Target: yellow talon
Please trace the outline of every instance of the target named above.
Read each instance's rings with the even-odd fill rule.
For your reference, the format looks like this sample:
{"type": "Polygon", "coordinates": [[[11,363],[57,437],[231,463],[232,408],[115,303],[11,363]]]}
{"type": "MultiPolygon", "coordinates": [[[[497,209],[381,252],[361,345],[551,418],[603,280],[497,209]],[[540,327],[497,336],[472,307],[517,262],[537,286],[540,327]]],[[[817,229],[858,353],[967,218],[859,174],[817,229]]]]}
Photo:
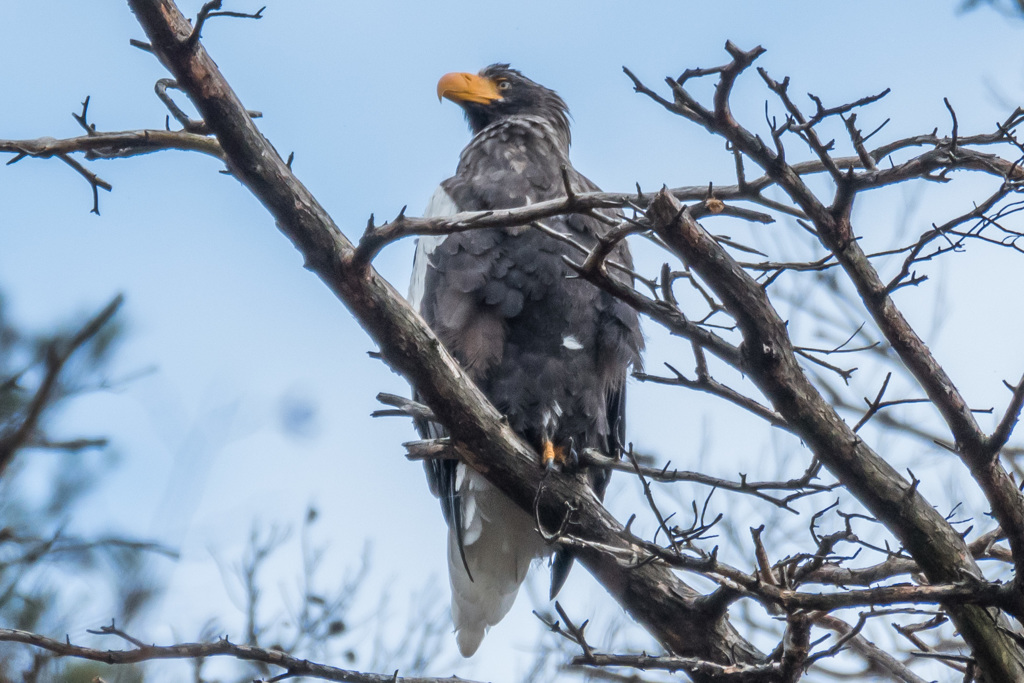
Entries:
{"type": "Polygon", "coordinates": [[[562,468],[567,465],[569,457],[567,450],[564,446],[555,446],[551,440],[544,440],[541,455],[541,462],[542,466],[549,469],[554,468],[562,468]]]}
{"type": "Polygon", "coordinates": [[[542,461],[542,465],[547,468],[552,466],[556,457],[556,454],[553,442],[546,440],[543,442],[542,461]]]}

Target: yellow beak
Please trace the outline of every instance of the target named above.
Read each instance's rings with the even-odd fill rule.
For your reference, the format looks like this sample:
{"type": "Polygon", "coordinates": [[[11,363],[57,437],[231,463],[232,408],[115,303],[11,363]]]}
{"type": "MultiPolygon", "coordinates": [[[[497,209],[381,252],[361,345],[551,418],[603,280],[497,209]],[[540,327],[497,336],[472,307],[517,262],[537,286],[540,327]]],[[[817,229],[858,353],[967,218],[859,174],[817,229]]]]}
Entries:
{"type": "Polygon", "coordinates": [[[439,100],[446,98],[456,103],[468,102],[481,104],[485,104],[502,99],[496,83],[492,80],[475,74],[454,72],[444,75],[437,84],[437,93],[439,100]]]}

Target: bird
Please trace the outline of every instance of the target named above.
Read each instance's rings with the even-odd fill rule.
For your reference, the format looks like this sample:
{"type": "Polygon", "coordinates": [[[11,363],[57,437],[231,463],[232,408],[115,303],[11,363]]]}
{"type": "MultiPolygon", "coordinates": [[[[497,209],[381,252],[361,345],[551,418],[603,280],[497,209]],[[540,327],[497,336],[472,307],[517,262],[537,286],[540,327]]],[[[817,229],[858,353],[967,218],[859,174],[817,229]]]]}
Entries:
{"type": "MultiPolygon", "coordinates": [[[[579,449],[592,448],[617,456],[625,439],[624,409],[627,371],[640,368],[644,341],[635,309],[574,274],[565,260],[583,258],[579,248],[548,233],[555,232],[590,250],[621,216],[619,211],[603,210],[604,220],[585,214],[562,215],[541,221],[542,227],[483,228],[439,236],[419,237],[408,299],[510,425],[538,453],[543,467],[573,469],[579,449]]],[[[473,137],[461,153],[455,174],[442,182],[427,204],[426,217],[449,216],[460,212],[509,209],[567,196],[566,184],[573,194],[599,191],[597,186],[573,168],[569,161],[570,125],[568,107],[558,93],[533,81],[508,64],[498,62],[477,73],[447,73],[438,82],[437,95],[462,107],[473,137]]],[[[439,499],[448,528],[447,557],[451,590],[451,610],[458,648],[465,658],[475,654],[487,630],[508,613],[533,561],[550,553],[532,518],[478,473],[459,461],[439,459],[425,462],[429,487],[439,499]]],[[[568,548],[555,548],[551,561],[551,597],[557,595],[574,561],[568,548]]],[[[610,253],[610,276],[631,285],[631,258],[626,241],[620,241],[610,253]]],[[[610,472],[593,467],[584,477],[602,500],[610,472]]],[[[445,436],[443,426],[422,421],[417,426],[425,439],[445,436]]]]}

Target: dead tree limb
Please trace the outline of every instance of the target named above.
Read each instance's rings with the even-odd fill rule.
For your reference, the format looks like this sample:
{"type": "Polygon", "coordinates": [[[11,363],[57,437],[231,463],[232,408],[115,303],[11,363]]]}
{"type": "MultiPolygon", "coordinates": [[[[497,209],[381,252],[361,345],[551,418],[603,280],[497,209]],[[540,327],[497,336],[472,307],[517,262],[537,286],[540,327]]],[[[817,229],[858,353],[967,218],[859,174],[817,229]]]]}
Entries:
{"type": "Polygon", "coordinates": [[[399,677],[397,671],[392,674],[376,674],[347,670],[312,662],[275,650],[232,643],[225,638],[206,643],[187,643],[165,646],[147,644],[113,626],[107,626],[94,632],[103,635],[117,636],[133,645],[133,649],[119,650],[92,648],[73,644],[68,640],[57,640],[34,633],[15,629],[0,628],[0,642],[14,642],[28,644],[63,657],[71,657],[111,664],[132,664],[150,661],[175,659],[188,660],[212,657],[224,657],[272,665],[285,670],[275,680],[300,676],[347,683],[415,683],[472,682],[456,677],[435,678],[423,677],[399,677]]]}
{"type": "Polygon", "coordinates": [[[543,476],[534,453],[510,428],[406,302],[364,259],[356,259],[356,249],[259,131],[201,43],[189,39],[193,29],[170,0],[130,0],[130,5],[147,34],[153,51],[187,94],[219,141],[231,172],[263,203],[305,258],[307,266],[340,298],[380,346],[382,358],[415,385],[426,403],[447,427],[462,458],[527,510],[536,503],[545,528],[560,529],[569,512],[566,502],[572,500],[574,511],[566,530],[586,544],[578,553],[581,561],[633,617],[673,652],[721,664],[753,664],[763,661],[763,655],[732,628],[723,616],[710,625],[698,601],[699,595],[660,562],[624,562],[622,558],[645,555],[586,487],[569,477],[549,476],[544,482],[544,496],[537,496],[543,476]]]}

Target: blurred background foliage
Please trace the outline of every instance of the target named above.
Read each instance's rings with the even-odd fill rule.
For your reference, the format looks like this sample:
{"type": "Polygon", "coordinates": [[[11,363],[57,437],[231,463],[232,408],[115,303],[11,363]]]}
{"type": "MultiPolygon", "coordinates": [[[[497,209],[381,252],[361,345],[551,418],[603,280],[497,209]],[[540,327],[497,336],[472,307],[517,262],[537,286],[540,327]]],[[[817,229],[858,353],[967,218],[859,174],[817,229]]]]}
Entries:
{"type": "MultiPolygon", "coordinates": [[[[107,602],[110,616],[127,625],[143,612],[160,590],[147,566],[152,555],[174,558],[172,550],[146,541],[99,534],[81,535],[74,530],[74,519],[86,496],[117,463],[116,453],[104,436],[54,433],[53,424],[78,399],[93,392],[111,389],[115,385],[108,375],[109,365],[125,330],[118,316],[119,296],[95,318],[77,317],[46,331],[21,329],[11,318],[0,293],[0,512],[0,622],[8,627],[37,632],[60,633],[79,608],[98,597],[107,602]]],[[[0,645],[0,680],[50,680],[52,660],[45,652],[32,652],[11,644],[0,645]]],[[[85,663],[68,663],[63,670],[66,681],[92,680],[103,668],[85,663]]],[[[115,679],[121,681],[142,680],[139,671],[127,666],[115,679]]]]}
{"type": "MultiPolygon", "coordinates": [[[[132,626],[161,595],[166,575],[159,562],[178,559],[175,550],[151,541],[101,533],[78,533],[74,522],[95,486],[118,465],[116,450],[104,436],[59,434],[60,417],[79,399],[98,391],[111,391],[139,376],[111,378],[110,368],[127,326],[118,314],[120,295],[93,317],[77,316],[47,331],[24,330],[11,319],[0,294],[0,622],[1,626],[54,636],[74,630],[81,612],[103,610],[117,627],[131,634],[132,626]]],[[[361,563],[343,577],[321,578],[319,571],[326,549],[314,536],[318,513],[311,505],[300,525],[301,570],[289,593],[293,598],[284,614],[265,607],[264,567],[282,553],[293,534],[289,526],[254,522],[243,556],[222,566],[226,591],[239,593],[238,605],[245,616],[244,634],[229,634],[235,640],[304,657],[375,670],[401,663],[406,674],[418,675],[437,657],[449,629],[447,609],[436,586],[429,580],[410,600],[415,618],[402,630],[387,622],[394,613],[386,596],[357,601],[371,566],[371,549],[365,548],[361,563]]],[[[13,643],[0,643],[0,683],[60,680],[70,682],[138,683],[147,671],[167,670],[175,664],[112,667],[101,663],[53,658],[49,653],[13,643]]],[[[247,681],[274,675],[265,665],[228,661],[211,664],[201,660],[176,664],[191,670],[191,680],[247,681]],[[207,678],[206,668],[214,669],[214,678],[207,678]]],[[[212,615],[194,638],[210,642],[228,633],[220,615],[212,615]]],[[[298,431],[305,431],[312,406],[301,405],[298,431]]],[[[110,649],[122,649],[126,644],[108,635],[110,649]]]]}

